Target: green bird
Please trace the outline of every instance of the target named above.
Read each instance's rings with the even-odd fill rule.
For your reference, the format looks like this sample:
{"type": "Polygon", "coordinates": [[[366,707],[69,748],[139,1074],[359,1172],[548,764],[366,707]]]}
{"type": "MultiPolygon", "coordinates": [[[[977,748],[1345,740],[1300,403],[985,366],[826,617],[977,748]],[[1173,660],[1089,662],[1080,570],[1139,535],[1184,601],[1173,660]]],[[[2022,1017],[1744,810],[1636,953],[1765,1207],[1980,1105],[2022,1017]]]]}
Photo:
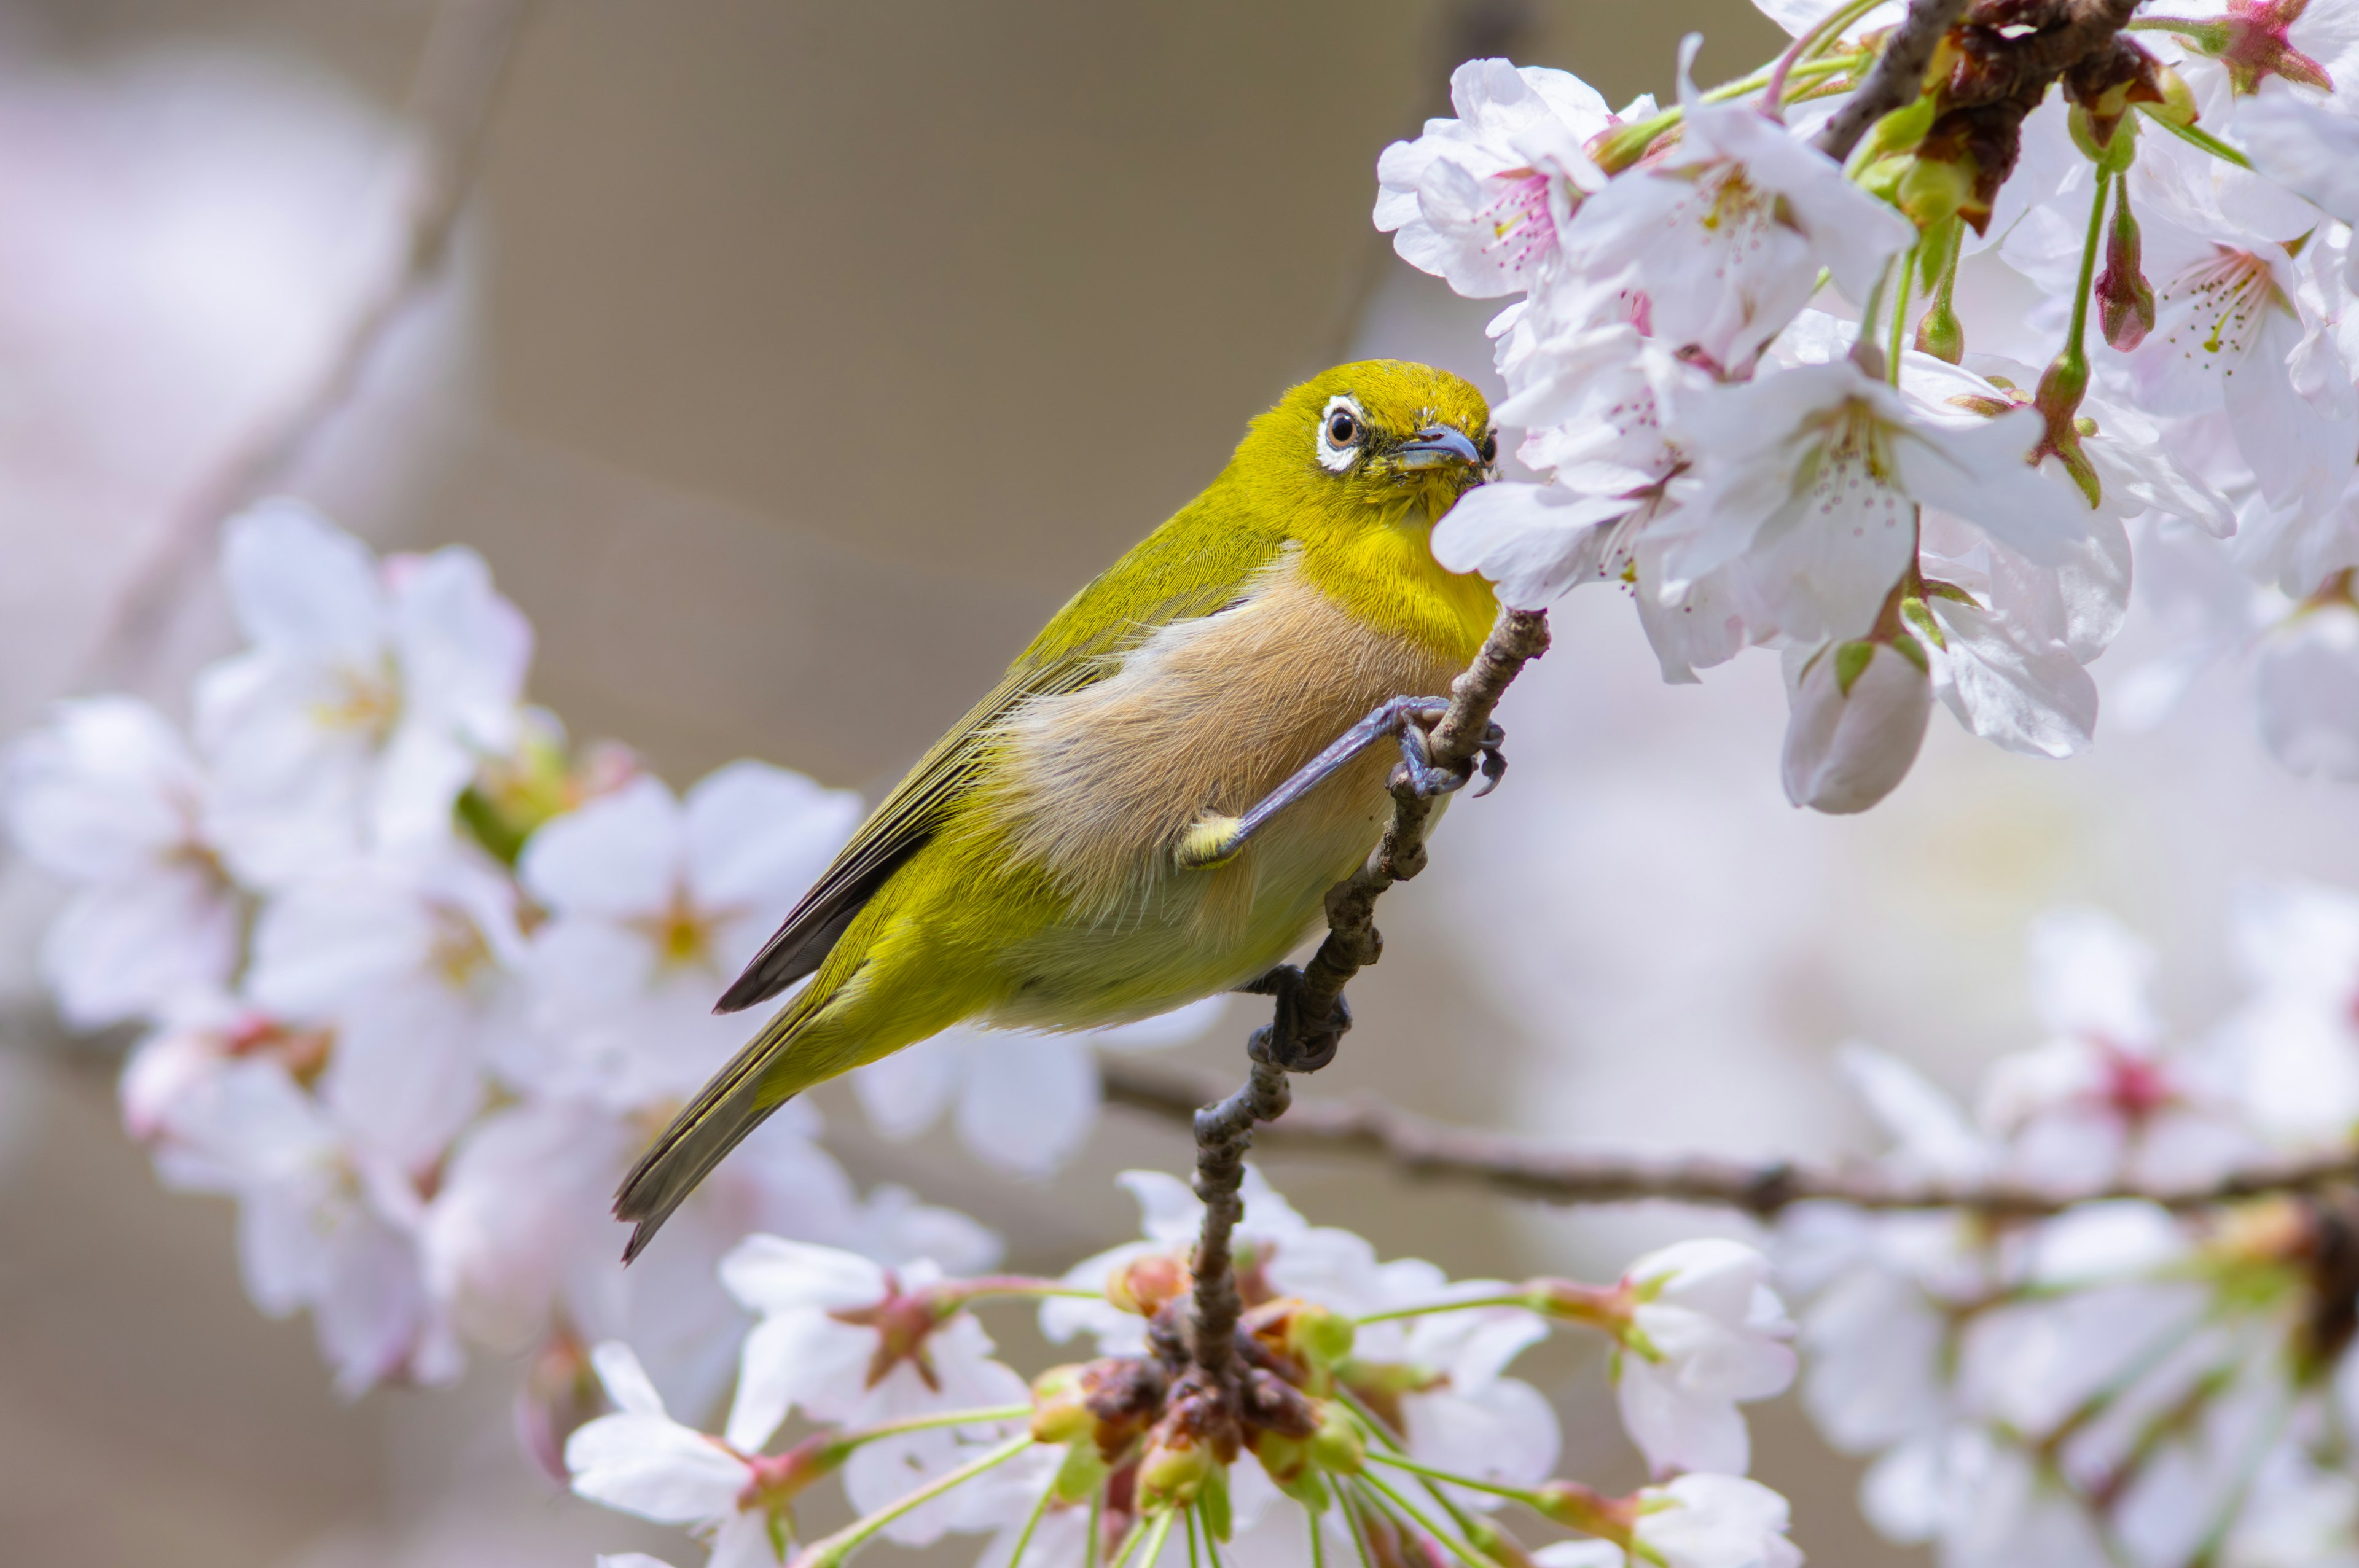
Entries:
{"type": "Polygon", "coordinates": [[[1436,564],[1430,529],[1466,490],[1489,478],[1496,449],[1484,398],[1463,379],[1421,364],[1379,360],[1342,365],[1292,390],[1252,425],[1209,487],[1070,600],[983,697],[885,799],[717,1004],[722,1012],[754,1007],[810,979],[655,1141],[620,1188],[614,1212],[636,1224],[627,1260],[739,1141],[793,1095],[962,1022],[1065,1032],[1134,1021],[1251,983],[1277,967],[1322,918],[1324,892],[1364,860],[1390,815],[1389,759],[1374,742],[1397,736],[1423,790],[1440,795],[1467,779],[1424,765],[1419,724],[1481,646],[1498,608],[1489,584],[1436,564]]]}

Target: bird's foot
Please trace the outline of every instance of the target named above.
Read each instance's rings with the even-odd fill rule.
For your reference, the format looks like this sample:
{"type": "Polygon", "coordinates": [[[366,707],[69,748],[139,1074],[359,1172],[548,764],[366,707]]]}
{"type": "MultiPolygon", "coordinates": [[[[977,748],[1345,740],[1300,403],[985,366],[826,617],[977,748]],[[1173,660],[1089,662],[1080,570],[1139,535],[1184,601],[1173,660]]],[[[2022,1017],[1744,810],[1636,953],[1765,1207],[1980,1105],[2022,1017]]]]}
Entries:
{"type": "Polygon", "coordinates": [[[1479,769],[1484,783],[1474,793],[1475,799],[1491,792],[1505,774],[1504,730],[1495,722],[1487,724],[1474,760],[1452,767],[1436,763],[1431,757],[1430,726],[1439,723],[1447,709],[1446,703],[1405,709],[1400,721],[1399,744],[1403,761],[1393,775],[1396,784],[1405,783],[1419,798],[1431,798],[1457,791],[1471,782],[1479,769]]]}
{"type": "Polygon", "coordinates": [[[1273,1023],[1253,1033],[1247,1047],[1252,1058],[1293,1073],[1314,1073],[1334,1060],[1343,1036],[1352,1026],[1351,1012],[1343,998],[1337,994],[1322,1016],[1312,1016],[1312,1003],[1305,995],[1304,973],[1293,965],[1282,965],[1240,989],[1246,993],[1273,996],[1275,1002],[1273,1023]]]}

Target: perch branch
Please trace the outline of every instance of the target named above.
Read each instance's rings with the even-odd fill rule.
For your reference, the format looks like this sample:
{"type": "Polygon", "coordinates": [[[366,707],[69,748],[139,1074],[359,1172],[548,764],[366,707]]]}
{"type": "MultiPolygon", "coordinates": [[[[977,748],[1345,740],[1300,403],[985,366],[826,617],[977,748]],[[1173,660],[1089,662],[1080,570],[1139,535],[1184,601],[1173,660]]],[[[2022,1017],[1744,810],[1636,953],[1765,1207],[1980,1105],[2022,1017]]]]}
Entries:
{"type": "MultiPolygon", "coordinates": [[[[1822,1199],[1870,1210],[1962,1209],[2001,1217],[2038,1217],[2092,1201],[2139,1198],[2181,1213],[2275,1194],[2300,1194],[2359,1180],[2359,1151],[2245,1170],[2208,1184],[2172,1188],[2114,1186],[2071,1195],[2016,1183],[1908,1180],[1864,1164],[1767,1162],[1591,1150],[1451,1125],[1407,1113],[1371,1097],[1299,1103],[1257,1136],[1274,1148],[1335,1152],[1378,1159],[1413,1179],[1475,1184],[1519,1196],[1568,1205],[1668,1201],[1735,1209],[1767,1219],[1796,1203],[1822,1199]]],[[[1108,1056],[1100,1062],[1108,1101],[1173,1119],[1202,1119],[1201,1106],[1220,1089],[1206,1076],[1108,1056]]]]}
{"type": "Polygon", "coordinates": [[[135,681],[155,652],[179,589],[225,520],[285,478],[319,431],[347,404],[391,329],[438,276],[481,164],[486,128],[530,8],[530,0],[444,0],[428,34],[413,84],[408,114],[425,132],[408,182],[401,245],[385,271],[366,288],[310,378],[282,403],[266,413],[210,478],[168,518],[160,538],[139,563],[111,614],[90,663],[93,680],[111,683],[135,681]]]}
{"type": "Polygon", "coordinates": [[[1924,79],[1940,44],[1965,10],[1967,0],[1911,0],[1907,14],[1889,38],[1876,63],[1851,99],[1832,115],[1815,141],[1818,149],[1839,162],[1844,160],[1869,129],[1885,115],[1914,103],[1923,90],[1924,79]]]}
{"type": "MultiPolygon", "coordinates": [[[[1231,1238],[1243,1208],[1239,1186],[1256,1124],[1283,1116],[1290,1101],[1289,1070],[1313,1070],[1329,1059],[1349,1019],[1341,1003],[1343,988],[1360,969],[1377,961],[1383,943],[1374,922],[1375,903],[1392,883],[1416,876],[1426,864],[1425,838],[1434,803],[1413,789],[1404,768],[1392,778],[1393,814],[1377,846],[1360,869],[1327,893],[1328,934],[1303,971],[1282,970],[1268,982],[1277,998],[1272,1024],[1255,1033],[1249,1044],[1250,1068],[1245,1085],[1214,1104],[1189,1108],[1198,1149],[1195,1191],[1206,1206],[1193,1266],[1192,1356],[1198,1370],[1230,1405],[1234,1403],[1235,1375],[1234,1340],[1242,1306],[1232,1266],[1231,1238]]],[[[1450,705],[1427,739],[1430,761],[1444,769],[1472,769],[1499,699],[1524,665],[1545,652],[1549,636],[1544,612],[1504,610],[1473,664],[1452,682],[1450,705]]]]}

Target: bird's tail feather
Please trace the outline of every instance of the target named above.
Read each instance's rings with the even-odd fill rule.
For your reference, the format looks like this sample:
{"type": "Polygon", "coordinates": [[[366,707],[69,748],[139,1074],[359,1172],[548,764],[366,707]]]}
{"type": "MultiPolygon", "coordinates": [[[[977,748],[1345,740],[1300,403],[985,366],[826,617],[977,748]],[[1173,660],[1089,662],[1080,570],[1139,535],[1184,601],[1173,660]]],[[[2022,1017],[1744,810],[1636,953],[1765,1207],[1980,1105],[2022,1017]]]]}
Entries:
{"type": "Polygon", "coordinates": [[[814,984],[784,1008],[675,1118],[636,1164],[618,1189],[613,1211],[618,1218],[636,1223],[623,1257],[626,1264],[642,1251],[669,1217],[723,1158],[796,1091],[769,1086],[771,1067],[833,995],[814,984]]]}

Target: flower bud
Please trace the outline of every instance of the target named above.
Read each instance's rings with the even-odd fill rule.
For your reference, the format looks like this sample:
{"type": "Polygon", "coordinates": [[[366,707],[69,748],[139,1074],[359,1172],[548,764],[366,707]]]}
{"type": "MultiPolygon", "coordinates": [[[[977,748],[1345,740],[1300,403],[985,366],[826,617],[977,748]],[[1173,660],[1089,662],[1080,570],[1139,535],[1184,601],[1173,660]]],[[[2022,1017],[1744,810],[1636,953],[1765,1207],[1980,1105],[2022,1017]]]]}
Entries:
{"type": "Polygon", "coordinates": [[[1286,1326],[1285,1349],[1297,1359],[1312,1368],[1329,1369],[1343,1361],[1352,1353],[1357,1331],[1352,1318],[1322,1306],[1304,1303],[1289,1316],[1286,1326]]]}
{"type": "Polygon", "coordinates": [[[2032,454],[2033,461],[2051,455],[2059,460],[2093,509],[2101,503],[2102,481],[2082,447],[2082,429],[2076,416],[2091,377],[2087,360],[2075,345],[2069,345],[2044,371],[2032,402],[2043,417],[2046,431],[2032,454]]]}
{"type": "Polygon", "coordinates": [[[1162,1305],[1190,1292],[1193,1282],[1185,1262],[1167,1253],[1155,1253],[1138,1258],[1111,1274],[1104,1288],[1108,1301],[1121,1309],[1151,1318],[1162,1305]]]}
{"type": "Polygon", "coordinates": [[[1923,230],[1953,219],[1973,200],[1978,171],[1972,162],[1920,156],[1909,158],[1896,182],[1893,199],[1903,213],[1923,230]]]}
{"type": "Polygon", "coordinates": [[[1050,1368],[1035,1380],[1032,1390],[1035,1407],[1030,1428],[1036,1441],[1045,1444],[1081,1444],[1085,1441],[1110,1465],[1128,1452],[1161,1411],[1168,1380],[1156,1362],[1141,1357],[1118,1357],[1050,1368]]]}
{"type": "Polygon", "coordinates": [[[1538,1488],[1529,1500],[1531,1507],[1554,1522],[1607,1540],[1629,1551],[1641,1509],[1638,1498],[1611,1498],[1572,1481],[1550,1480],[1538,1488]]]}
{"type": "Polygon", "coordinates": [[[1925,652],[1908,633],[1897,633],[1889,642],[1861,640],[1822,646],[1803,666],[1792,685],[1781,775],[1790,802],[1832,815],[1863,812],[1890,793],[1906,775],[1919,752],[1930,712],[1931,694],[1925,652]]]}
{"type": "Polygon", "coordinates": [[[2125,189],[2119,191],[2108,236],[2104,267],[2096,279],[2094,288],[2104,341],[2124,352],[2136,348],[2156,326],[2157,309],[2155,293],[2141,271],[2142,238],[2125,189]]]}
{"type": "Polygon", "coordinates": [[[2169,65],[2158,63],[2156,75],[2162,100],[2151,111],[2157,117],[2182,127],[2194,125],[2199,116],[2194,93],[2183,78],[2169,65]]]}
{"type": "Polygon", "coordinates": [[[1329,1400],[1321,1402],[1319,1426],[1309,1441],[1312,1459],[1321,1467],[1340,1475],[1358,1475],[1365,1465],[1365,1441],[1342,1404],[1329,1400]]]}
{"type": "Polygon", "coordinates": [[[1168,1426],[1158,1430],[1140,1460],[1136,1485],[1142,1511],[1194,1504],[1203,1490],[1210,1475],[1220,1467],[1207,1445],[1184,1433],[1170,1431],[1168,1426]]]}

